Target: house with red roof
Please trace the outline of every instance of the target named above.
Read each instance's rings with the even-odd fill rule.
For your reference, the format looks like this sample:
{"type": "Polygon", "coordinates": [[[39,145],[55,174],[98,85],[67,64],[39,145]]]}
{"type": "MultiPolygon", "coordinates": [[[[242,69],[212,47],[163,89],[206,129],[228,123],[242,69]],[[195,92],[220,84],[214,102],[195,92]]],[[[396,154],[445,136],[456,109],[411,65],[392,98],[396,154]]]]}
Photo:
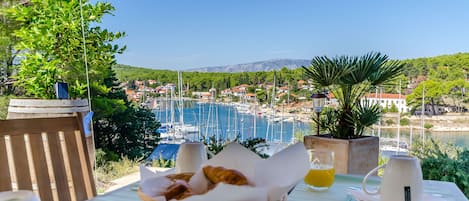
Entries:
{"type": "Polygon", "coordinates": [[[410,107],[407,107],[406,99],[405,95],[398,94],[384,93],[369,93],[362,98],[362,103],[366,101],[367,101],[372,104],[376,104],[377,103],[383,108],[391,108],[393,104],[394,105],[395,105],[400,112],[410,112],[410,107]]]}
{"type": "Polygon", "coordinates": [[[256,96],[256,94],[252,93],[248,93],[246,94],[245,95],[245,99],[249,101],[251,101],[255,100],[256,96]]]}

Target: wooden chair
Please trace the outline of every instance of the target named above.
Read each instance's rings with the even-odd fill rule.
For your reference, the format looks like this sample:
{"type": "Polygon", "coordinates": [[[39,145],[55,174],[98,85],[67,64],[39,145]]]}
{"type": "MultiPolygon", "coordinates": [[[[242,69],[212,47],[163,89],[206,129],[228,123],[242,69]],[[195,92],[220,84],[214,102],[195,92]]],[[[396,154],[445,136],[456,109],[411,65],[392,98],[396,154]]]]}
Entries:
{"type": "Polygon", "coordinates": [[[90,162],[83,132],[82,122],[80,117],[62,117],[58,118],[18,119],[0,121],[0,191],[32,190],[40,197],[42,201],[83,201],[96,196],[96,190],[90,162]]]}

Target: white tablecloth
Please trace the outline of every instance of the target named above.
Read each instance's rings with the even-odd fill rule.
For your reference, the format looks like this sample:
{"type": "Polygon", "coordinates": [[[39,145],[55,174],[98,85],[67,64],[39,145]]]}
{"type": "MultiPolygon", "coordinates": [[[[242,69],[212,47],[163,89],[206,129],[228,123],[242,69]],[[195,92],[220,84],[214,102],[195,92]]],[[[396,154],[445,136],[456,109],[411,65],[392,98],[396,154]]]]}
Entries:
{"type": "Polygon", "coordinates": [[[0,192],[0,201],[40,201],[40,199],[31,191],[22,190],[13,192],[12,191],[0,192]]]}

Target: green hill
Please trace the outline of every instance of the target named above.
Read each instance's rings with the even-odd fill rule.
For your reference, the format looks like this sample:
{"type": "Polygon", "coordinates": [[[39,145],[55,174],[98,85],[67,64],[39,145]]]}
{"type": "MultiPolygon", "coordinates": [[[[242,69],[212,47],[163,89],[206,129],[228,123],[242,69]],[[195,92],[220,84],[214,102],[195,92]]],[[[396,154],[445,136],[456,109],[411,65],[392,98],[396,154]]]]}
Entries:
{"type": "MultiPolygon", "coordinates": [[[[428,79],[440,81],[451,81],[467,79],[469,71],[469,53],[457,53],[457,54],[437,56],[433,57],[410,59],[402,60],[405,65],[405,76],[402,81],[404,85],[413,80],[419,76],[424,76],[423,79],[428,79]]],[[[206,90],[212,87],[219,89],[223,89],[235,86],[241,84],[259,84],[273,82],[273,77],[274,71],[262,71],[258,72],[227,73],[223,72],[183,72],[183,79],[185,86],[189,85],[192,90],[206,90]]],[[[170,70],[161,70],[137,67],[119,64],[113,67],[120,81],[125,82],[132,80],[156,80],[161,84],[177,82],[177,72],[170,70]]],[[[295,85],[297,80],[305,79],[301,68],[293,69],[282,68],[276,72],[279,85],[286,84],[295,85]]]]}
{"type": "MultiPolygon", "coordinates": [[[[190,86],[190,89],[194,91],[205,91],[212,87],[221,90],[242,84],[254,84],[273,83],[274,71],[263,71],[259,72],[247,72],[237,73],[215,72],[182,72],[183,78],[184,86],[190,86]]],[[[115,71],[118,79],[122,82],[126,82],[132,80],[155,80],[160,84],[173,83],[177,83],[177,71],[151,69],[118,64],[113,68],[115,71]]],[[[283,68],[276,72],[277,83],[280,83],[293,85],[297,81],[305,78],[300,68],[292,70],[285,68],[283,68]]]]}
{"type": "Polygon", "coordinates": [[[411,59],[403,60],[406,65],[406,70],[405,75],[411,78],[414,78],[420,75],[426,76],[430,79],[436,79],[448,81],[453,81],[459,79],[466,79],[469,72],[469,53],[456,53],[458,54],[444,55],[432,57],[411,59]]]}

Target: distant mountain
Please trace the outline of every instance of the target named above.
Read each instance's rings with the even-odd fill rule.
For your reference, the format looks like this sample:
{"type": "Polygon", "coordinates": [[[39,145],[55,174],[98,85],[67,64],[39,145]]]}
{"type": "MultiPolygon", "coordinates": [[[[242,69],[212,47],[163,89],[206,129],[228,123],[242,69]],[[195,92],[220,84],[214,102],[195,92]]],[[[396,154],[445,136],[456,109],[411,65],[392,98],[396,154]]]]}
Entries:
{"type": "Polygon", "coordinates": [[[268,71],[277,70],[283,67],[288,67],[286,68],[293,69],[302,66],[308,66],[311,60],[301,59],[272,59],[274,60],[261,61],[249,63],[232,65],[218,66],[189,69],[185,71],[211,72],[247,72],[268,71]]]}

